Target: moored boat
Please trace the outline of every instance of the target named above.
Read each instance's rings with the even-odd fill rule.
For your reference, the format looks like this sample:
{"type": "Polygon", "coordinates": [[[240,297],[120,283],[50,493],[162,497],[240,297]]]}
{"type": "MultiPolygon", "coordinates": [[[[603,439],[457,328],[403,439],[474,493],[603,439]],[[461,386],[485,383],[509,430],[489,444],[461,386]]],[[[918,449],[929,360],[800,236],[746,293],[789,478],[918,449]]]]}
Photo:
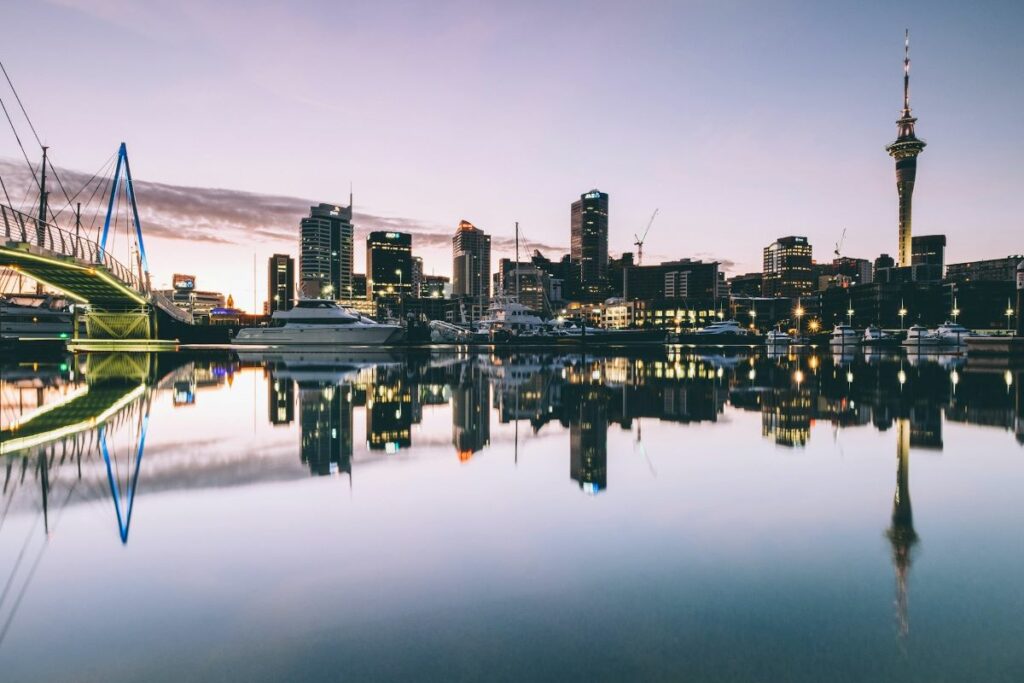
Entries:
{"type": "Polygon", "coordinates": [[[403,335],[401,326],[394,324],[382,324],[360,314],[343,308],[331,300],[310,299],[298,301],[292,309],[285,311],[277,311],[272,315],[271,326],[244,328],[239,331],[232,342],[237,344],[274,346],[283,345],[309,345],[324,346],[347,345],[379,345],[400,341],[403,335]]]}

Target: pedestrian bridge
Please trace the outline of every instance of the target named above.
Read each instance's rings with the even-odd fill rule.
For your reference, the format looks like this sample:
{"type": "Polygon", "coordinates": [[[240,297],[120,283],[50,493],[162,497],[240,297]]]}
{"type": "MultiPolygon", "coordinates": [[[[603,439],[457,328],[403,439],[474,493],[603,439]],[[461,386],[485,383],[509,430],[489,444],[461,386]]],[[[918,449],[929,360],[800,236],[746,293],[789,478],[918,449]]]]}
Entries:
{"type": "Polygon", "coordinates": [[[114,258],[98,243],[81,235],[22,213],[5,204],[0,204],[0,268],[10,268],[62,293],[76,303],[76,337],[80,329],[79,321],[84,322],[85,336],[91,339],[158,339],[157,322],[161,313],[180,323],[192,324],[192,315],[176,306],[165,296],[152,290],[148,280],[114,258]]]}

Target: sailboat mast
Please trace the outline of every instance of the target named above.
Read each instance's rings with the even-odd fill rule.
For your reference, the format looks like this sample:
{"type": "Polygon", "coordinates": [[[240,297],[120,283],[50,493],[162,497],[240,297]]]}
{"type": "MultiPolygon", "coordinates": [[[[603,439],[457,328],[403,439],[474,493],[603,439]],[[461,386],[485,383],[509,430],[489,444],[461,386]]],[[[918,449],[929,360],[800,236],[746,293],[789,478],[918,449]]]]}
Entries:
{"type": "Polygon", "coordinates": [[[515,271],[516,275],[515,282],[515,294],[517,303],[519,302],[520,290],[520,274],[519,251],[519,225],[517,220],[515,226],[515,271]]]}

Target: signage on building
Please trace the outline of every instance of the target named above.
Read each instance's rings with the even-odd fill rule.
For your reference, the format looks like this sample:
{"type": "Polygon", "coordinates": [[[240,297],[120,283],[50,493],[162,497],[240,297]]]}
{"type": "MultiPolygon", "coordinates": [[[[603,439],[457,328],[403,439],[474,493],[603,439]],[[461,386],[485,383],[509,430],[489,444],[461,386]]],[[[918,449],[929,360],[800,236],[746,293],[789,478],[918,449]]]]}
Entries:
{"type": "Polygon", "coordinates": [[[172,280],[172,285],[175,290],[193,290],[195,287],[195,275],[174,274],[172,280]]]}

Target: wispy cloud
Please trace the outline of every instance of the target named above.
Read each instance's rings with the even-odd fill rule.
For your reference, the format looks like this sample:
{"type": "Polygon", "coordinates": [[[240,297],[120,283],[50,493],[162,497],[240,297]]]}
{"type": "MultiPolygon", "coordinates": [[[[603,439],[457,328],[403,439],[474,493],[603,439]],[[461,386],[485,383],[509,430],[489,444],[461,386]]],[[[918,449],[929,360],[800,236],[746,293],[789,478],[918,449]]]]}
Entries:
{"type": "MultiPolygon", "coordinates": [[[[146,181],[135,181],[135,188],[139,201],[140,219],[144,227],[144,235],[169,240],[245,245],[255,242],[290,250],[296,245],[298,221],[318,202],[303,198],[253,193],[239,190],[182,186],[146,181]]],[[[429,249],[450,246],[454,227],[409,217],[379,215],[356,210],[354,217],[357,240],[363,239],[369,232],[380,230],[408,232],[414,236],[414,246],[429,249]]],[[[18,208],[31,212],[38,195],[25,164],[0,158],[0,170],[12,199],[18,208]]],[[[93,193],[94,182],[75,201],[83,201],[83,224],[95,231],[103,222],[106,189],[93,193]]],[[[89,184],[90,176],[79,171],[58,169],[63,185],[72,195],[89,184]]],[[[58,221],[66,225],[71,219],[71,209],[61,191],[50,192],[51,209],[59,214],[58,221]]],[[[508,250],[515,243],[512,238],[494,236],[492,243],[497,250],[508,250]]],[[[531,243],[532,248],[556,252],[564,247],[531,243]]]]}

